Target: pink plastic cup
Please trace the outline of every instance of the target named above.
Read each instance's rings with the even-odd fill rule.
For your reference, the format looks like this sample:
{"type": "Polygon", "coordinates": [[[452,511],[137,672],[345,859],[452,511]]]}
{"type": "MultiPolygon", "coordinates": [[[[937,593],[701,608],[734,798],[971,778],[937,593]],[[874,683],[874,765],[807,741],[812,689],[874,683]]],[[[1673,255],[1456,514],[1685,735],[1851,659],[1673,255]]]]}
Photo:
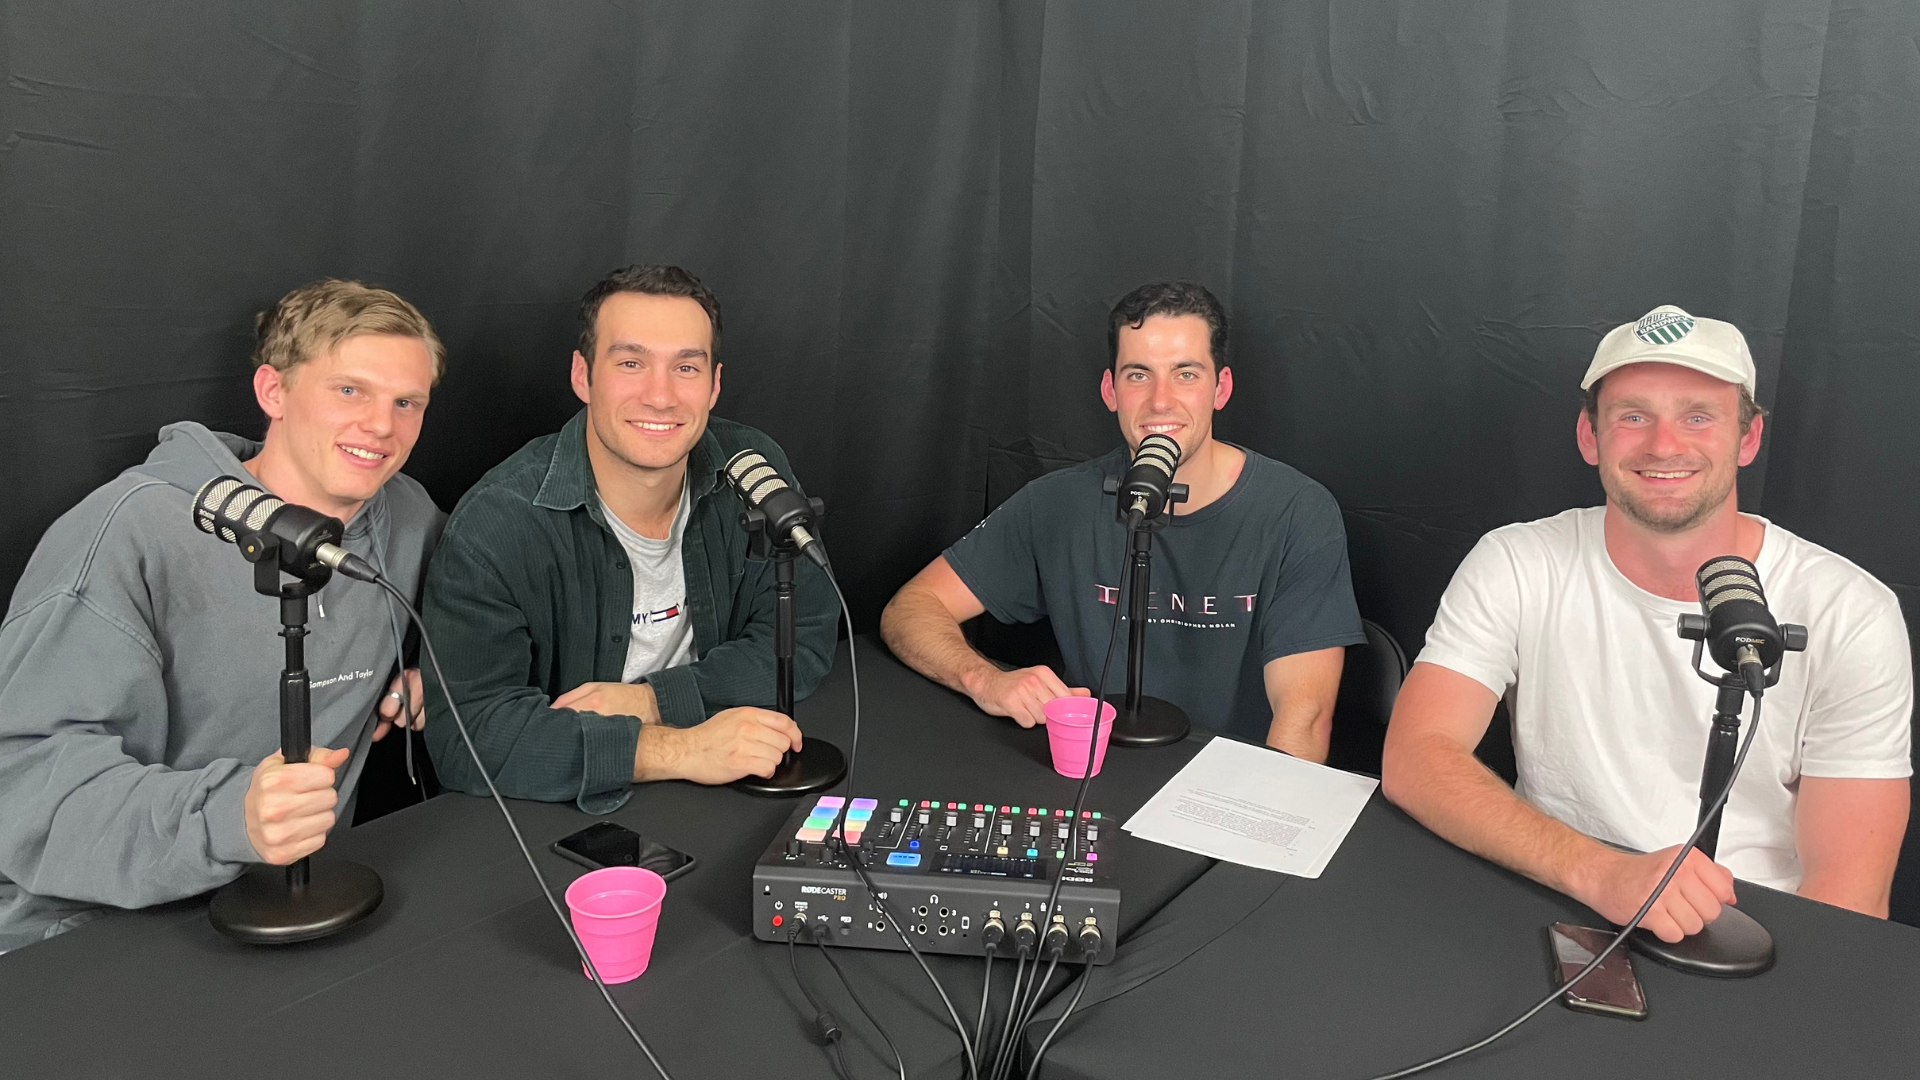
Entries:
{"type": "MultiPolygon", "coordinates": [[[[1083,696],[1054,698],[1043,706],[1054,768],[1062,775],[1078,780],[1086,775],[1088,745],[1094,728],[1094,703],[1092,698],[1083,696]]],[[[1110,703],[1102,702],[1097,739],[1093,752],[1094,760],[1093,775],[1098,775],[1103,765],[1116,711],[1110,703]]]]}
{"type": "Polygon", "coordinates": [[[611,867],[592,871],[575,880],[567,889],[564,898],[571,911],[573,927],[605,984],[626,983],[646,971],[652,950],[660,907],[666,893],[666,882],[654,871],[636,867],[611,867]]]}

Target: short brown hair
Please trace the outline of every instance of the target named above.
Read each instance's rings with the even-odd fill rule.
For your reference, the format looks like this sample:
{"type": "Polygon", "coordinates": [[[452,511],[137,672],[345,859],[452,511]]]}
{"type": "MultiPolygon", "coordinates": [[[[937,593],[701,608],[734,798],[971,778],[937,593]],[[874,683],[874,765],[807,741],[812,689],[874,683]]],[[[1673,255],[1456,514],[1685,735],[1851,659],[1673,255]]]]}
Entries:
{"type": "Polygon", "coordinates": [[[253,357],[254,367],[269,366],[283,373],[300,364],[331,351],[347,338],[364,334],[384,334],[417,338],[426,343],[433,362],[433,382],[437,385],[445,366],[445,350],[427,318],[408,302],[391,291],[348,280],[326,279],[296,288],[256,317],[257,342],[253,357]]]}
{"type": "Polygon", "coordinates": [[[611,271],[583,296],[580,307],[582,326],[579,342],[579,351],[588,364],[589,375],[594,357],[597,313],[606,297],[620,291],[659,296],[686,297],[698,303],[709,317],[711,330],[710,363],[716,362],[722,327],[720,307],[714,294],[693,274],[678,266],[634,264],[611,271]]]}
{"type": "MultiPolygon", "coordinates": [[[[1754,419],[1768,415],[1768,410],[1759,405],[1743,384],[1740,388],[1739,419],[1740,428],[1743,433],[1750,428],[1754,419]]],[[[1599,394],[1606,377],[1602,376],[1584,391],[1584,409],[1591,424],[1597,427],[1599,419],[1599,394]]]]}
{"type": "Polygon", "coordinates": [[[1187,281],[1170,281],[1142,285],[1125,296],[1111,309],[1109,319],[1109,341],[1110,369],[1117,372],[1119,331],[1123,326],[1140,329],[1148,317],[1194,315],[1202,318],[1209,328],[1209,349],[1215,372],[1227,366],[1230,334],[1228,313],[1218,299],[1203,285],[1187,281]]]}

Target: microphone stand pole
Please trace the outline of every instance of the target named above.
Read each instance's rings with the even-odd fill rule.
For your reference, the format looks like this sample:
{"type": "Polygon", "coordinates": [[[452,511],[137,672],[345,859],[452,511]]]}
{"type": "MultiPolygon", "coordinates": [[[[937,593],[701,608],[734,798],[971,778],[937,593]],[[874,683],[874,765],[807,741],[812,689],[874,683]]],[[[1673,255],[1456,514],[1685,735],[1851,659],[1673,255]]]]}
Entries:
{"type": "MultiPolygon", "coordinates": [[[[1144,747],[1164,745],[1183,740],[1192,728],[1186,713],[1173,703],[1143,694],[1147,626],[1150,618],[1149,610],[1153,535],[1165,527],[1172,505],[1186,501],[1187,492],[1185,484],[1173,484],[1163,513],[1144,520],[1129,530],[1129,630],[1126,693],[1105,698],[1117,711],[1109,739],[1117,745],[1144,747]]],[[[1109,478],[1109,495],[1118,493],[1118,478],[1109,478]]]]}
{"type": "MultiPolygon", "coordinates": [[[[795,600],[795,563],[799,550],[789,541],[772,538],[765,514],[756,507],[748,507],[742,515],[742,524],[749,534],[750,553],[773,563],[775,574],[775,710],[794,720],[795,698],[794,675],[797,640],[795,600]]],[[[846,773],[845,755],[836,745],[817,738],[805,738],[802,752],[786,751],[771,777],[747,776],[733,783],[735,789],[768,797],[790,797],[823,790],[839,783],[846,773]]],[[[824,507],[815,499],[815,520],[824,516],[824,507]]]]}
{"type": "MultiPolygon", "coordinates": [[[[322,855],[305,857],[287,866],[256,865],[213,895],[208,914],[214,927],[233,939],[255,944],[286,944],[325,937],[346,929],[372,913],[384,899],[383,882],[373,870],[354,862],[322,855]]],[[[331,570],[319,565],[292,570],[301,580],[282,585],[280,543],[272,537],[242,536],[240,544],[243,555],[255,564],[255,591],[279,598],[285,661],[279,687],[282,758],[289,763],[306,763],[311,749],[310,679],[304,662],[304,639],[307,635],[308,597],[329,581],[331,570]]]]}
{"type": "MultiPolygon", "coordinates": [[[[1699,932],[1674,943],[1665,942],[1644,929],[1637,929],[1630,939],[1634,949],[1666,965],[1690,973],[1723,978],[1741,978],[1762,974],[1773,966],[1776,956],[1772,937],[1764,927],[1734,906],[1724,904],[1718,917],[1699,932]]],[[[1732,778],[1743,708],[1748,689],[1739,672],[1710,677],[1700,667],[1707,621],[1702,616],[1682,615],[1678,634],[1696,641],[1693,663],[1697,675],[1718,689],[1700,788],[1701,807],[1696,824],[1706,820],[1715,799],[1732,778]]],[[[1710,859],[1714,858],[1725,806],[1721,807],[1695,846],[1710,859]]],[[[1789,652],[1805,649],[1805,628],[1786,624],[1782,628],[1789,652]]],[[[1769,688],[1779,680],[1780,664],[1766,674],[1769,688]]]]}

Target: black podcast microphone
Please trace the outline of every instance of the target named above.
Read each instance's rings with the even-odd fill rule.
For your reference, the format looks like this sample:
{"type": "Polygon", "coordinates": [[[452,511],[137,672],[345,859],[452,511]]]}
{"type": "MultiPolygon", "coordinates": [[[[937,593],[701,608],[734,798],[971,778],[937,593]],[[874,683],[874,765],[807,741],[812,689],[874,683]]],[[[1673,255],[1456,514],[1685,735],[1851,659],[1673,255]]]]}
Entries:
{"type": "Polygon", "coordinates": [[[1166,434],[1152,433],[1143,438],[1134,454],[1131,465],[1120,481],[1118,495],[1123,512],[1134,524],[1157,517],[1168,505],[1173,477],[1181,456],[1181,449],[1176,440],[1166,434]]]}
{"type": "Polygon", "coordinates": [[[827,558],[809,529],[815,525],[815,511],[809,501],[787,483],[760,452],[748,448],[736,454],[724,465],[723,473],[746,504],[760,510],[766,517],[771,536],[789,538],[799,550],[824,569],[828,567],[827,558]]]}
{"type": "Polygon", "coordinates": [[[277,543],[280,567],[300,578],[317,565],[369,583],[378,578],[378,572],[363,559],[340,546],[345,526],[340,520],[296,504],[290,504],[256,486],[227,475],[209,480],[197,492],[191,508],[193,521],[200,530],[241,547],[244,556],[255,562],[266,556],[267,537],[277,543]]]}
{"type": "Polygon", "coordinates": [[[1778,663],[1788,645],[1780,627],[1768,609],[1755,566],[1738,556],[1721,556],[1704,563],[1695,576],[1699,597],[1706,620],[1705,642],[1712,657],[1723,669],[1739,672],[1752,693],[1759,694],[1765,689],[1766,670],[1778,663]]]}

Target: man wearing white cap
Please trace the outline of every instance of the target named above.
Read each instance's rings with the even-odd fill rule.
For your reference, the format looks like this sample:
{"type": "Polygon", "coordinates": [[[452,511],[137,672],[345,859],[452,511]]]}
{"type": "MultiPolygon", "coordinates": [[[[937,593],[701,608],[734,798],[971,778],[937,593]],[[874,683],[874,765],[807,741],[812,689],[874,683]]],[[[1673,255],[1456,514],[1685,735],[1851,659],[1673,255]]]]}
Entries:
{"type": "Polygon", "coordinates": [[[1714,693],[1691,670],[1692,644],[1675,635],[1676,616],[1699,611],[1694,573],[1711,558],[1732,554],[1756,563],[1773,615],[1808,627],[1808,650],[1785,658],[1779,683],[1766,693],[1762,727],[1726,805],[1716,863],[1694,850],[1642,924],[1669,943],[1699,930],[1735,900],[1734,877],[1884,917],[1909,808],[1912,671],[1906,631],[1894,593],[1852,562],[1737,508],[1736,473],[1759,453],[1764,422],[1748,345],[1735,326],[1663,306],[1605,335],[1587,372],[1575,439],[1584,458],[1598,468],[1607,504],[1495,529],[1469,552],[1446,591],[1422,652],[1396,703],[1382,762],[1386,796],[1444,838],[1574,898],[1615,923],[1625,923],[1646,899],[1694,825],[1714,693]],[[1512,716],[1519,784],[1510,790],[1472,755],[1503,695],[1512,716]]]}

